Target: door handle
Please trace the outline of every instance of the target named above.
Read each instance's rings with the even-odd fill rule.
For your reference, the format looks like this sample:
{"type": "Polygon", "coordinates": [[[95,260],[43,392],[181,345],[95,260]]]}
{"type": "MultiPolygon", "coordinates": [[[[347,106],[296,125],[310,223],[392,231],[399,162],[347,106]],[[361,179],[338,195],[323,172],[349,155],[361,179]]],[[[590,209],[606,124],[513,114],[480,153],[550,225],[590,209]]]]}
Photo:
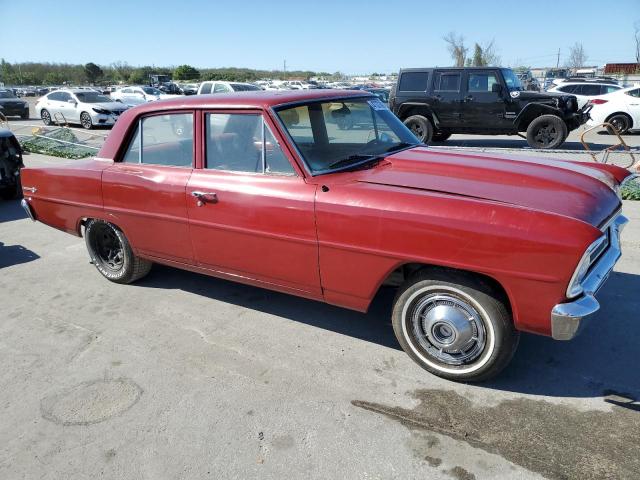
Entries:
{"type": "Polygon", "coordinates": [[[469,95],[464,98],[465,103],[466,102],[469,102],[473,100],[473,96],[471,95],[469,95]]]}
{"type": "Polygon", "coordinates": [[[434,98],[439,101],[443,100],[442,99],[442,96],[440,95],[435,95],[434,98]]]}
{"type": "Polygon", "coordinates": [[[144,173],[143,170],[135,168],[127,167],[121,167],[120,170],[123,173],[135,175],[140,175],[144,173]]]}
{"type": "Polygon", "coordinates": [[[217,193],[213,192],[192,191],[191,194],[194,197],[200,202],[203,203],[216,203],[218,202],[217,193]]]}

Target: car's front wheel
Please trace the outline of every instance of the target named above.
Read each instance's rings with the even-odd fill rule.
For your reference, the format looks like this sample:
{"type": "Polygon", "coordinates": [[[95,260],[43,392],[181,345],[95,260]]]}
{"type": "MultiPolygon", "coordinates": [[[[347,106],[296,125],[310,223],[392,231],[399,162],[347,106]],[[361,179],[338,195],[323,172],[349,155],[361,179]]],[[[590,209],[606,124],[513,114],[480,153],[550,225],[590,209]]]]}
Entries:
{"type": "Polygon", "coordinates": [[[414,115],[409,117],[404,120],[404,125],[407,126],[420,142],[427,144],[432,140],[433,134],[433,127],[430,121],[425,117],[421,115],[414,115]]]}
{"type": "Polygon", "coordinates": [[[468,273],[441,269],[426,269],[416,272],[399,290],[394,303],[392,321],[395,334],[404,351],[423,368],[440,377],[456,381],[484,381],[496,375],[509,363],[518,345],[519,333],[515,330],[506,301],[485,281],[468,273]]]}
{"type": "Polygon", "coordinates": [[[609,118],[607,123],[611,124],[616,131],[614,132],[612,128],[608,127],[607,128],[608,133],[613,135],[617,133],[620,134],[626,134],[631,126],[631,119],[627,115],[623,114],[616,114],[609,118]]]}
{"type": "Polygon", "coordinates": [[[80,122],[82,127],[86,129],[91,129],[93,126],[92,120],[90,115],[86,112],[82,112],[80,116],[80,122]]]}
{"type": "Polygon", "coordinates": [[[545,149],[554,149],[560,147],[564,142],[568,135],[568,130],[566,124],[563,119],[555,115],[542,115],[531,122],[527,129],[527,142],[532,148],[545,149]]]}
{"type": "Polygon", "coordinates": [[[45,126],[47,126],[51,125],[52,121],[50,113],[45,109],[44,108],[41,112],[41,118],[45,126]]]}
{"type": "Polygon", "coordinates": [[[90,257],[97,270],[106,278],[112,282],[125,284],[134,282],[148,274],[153,263],[136,256],[130,246],[123,232],[113,224],[102,220],[90,219],[85,226],[85,240],[90,257]]]}

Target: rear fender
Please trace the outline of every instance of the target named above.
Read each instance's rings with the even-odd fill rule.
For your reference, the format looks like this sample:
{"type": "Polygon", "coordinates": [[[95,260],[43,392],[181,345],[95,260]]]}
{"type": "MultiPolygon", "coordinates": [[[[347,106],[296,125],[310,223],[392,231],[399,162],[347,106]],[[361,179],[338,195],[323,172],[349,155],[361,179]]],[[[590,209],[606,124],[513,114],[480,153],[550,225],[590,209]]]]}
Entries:
{"type": "Polygon", "coordinates": [[[430,105],[424,103],[414,102],[405,102],[398,108],[397,115],[403,121],[407,118],[414,115],[420,115],[430,120],[434,127],[438,128],[440,122],[437,116],[433,110],[430,105]]]}

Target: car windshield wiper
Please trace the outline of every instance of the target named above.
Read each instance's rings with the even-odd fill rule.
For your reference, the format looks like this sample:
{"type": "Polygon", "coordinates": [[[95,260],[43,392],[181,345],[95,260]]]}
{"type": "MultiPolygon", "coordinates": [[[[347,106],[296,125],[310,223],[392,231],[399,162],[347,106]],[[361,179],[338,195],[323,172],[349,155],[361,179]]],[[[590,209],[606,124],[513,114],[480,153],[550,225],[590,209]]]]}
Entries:
{"type": "Polygon", "coordinates": [[[354,154],[347,157],[332,163],[328,165],[327,169],[335,168],[344,165],[361,160],[367,160],[376,159],[381,155],[365,154],[354,154]]]}

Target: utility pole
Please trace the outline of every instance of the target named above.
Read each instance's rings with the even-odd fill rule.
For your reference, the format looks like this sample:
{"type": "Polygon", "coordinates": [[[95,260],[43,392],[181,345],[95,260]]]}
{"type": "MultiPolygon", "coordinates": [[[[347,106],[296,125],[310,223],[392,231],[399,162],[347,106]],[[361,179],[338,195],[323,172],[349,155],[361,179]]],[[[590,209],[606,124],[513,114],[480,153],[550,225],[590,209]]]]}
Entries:
{"type": "Polygon", "coordinates": [[[557,59],[556,68],[559,68],[560,53],[560,49],[559,47],[557,55],[557,59]]]}
{"type": "Polygon", "coordinates": [[[283,63],[283,74],[285,81],[286,79],[286,58],[283,63]]]}

